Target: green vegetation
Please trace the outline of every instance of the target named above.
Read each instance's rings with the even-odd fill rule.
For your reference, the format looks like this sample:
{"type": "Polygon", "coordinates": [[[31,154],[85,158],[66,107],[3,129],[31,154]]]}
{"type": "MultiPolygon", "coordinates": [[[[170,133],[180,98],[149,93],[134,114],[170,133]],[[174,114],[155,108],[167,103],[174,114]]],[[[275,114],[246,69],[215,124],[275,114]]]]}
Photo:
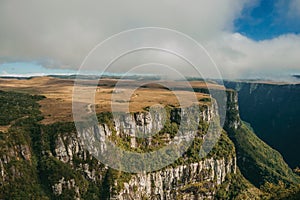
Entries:
{"type": "Polygon", "coordinates": [[[263,193],[256,188],[248,181],[244,178],[239,170],[238,169],[236,174],[232,173],[227,175],[225,181],[220,185],[218,187],[216,195],[216,199],[221,200],[239,200],[252,199],[250,200],[258,199],[262,199],[263,195],[263,193]]]}
{"type": "Polygon", "coordinates": [[[97,113],[98,122],[101,124],[106,124],[112,131],[114,126],[113,121],[113,114],[110,112],[103,112],[98,114],[97,113]]]}
{"type": "MultiPolygon", "coordinates": [[[[9,92],[0,92],[0,105],[3,110],[0,120],[1,125],[11,125],[6,133],[0,132],[0,143],[1,167],[6,175],[0,181],[0,199],[73,199],[77,194],[75,188],[69,188],[65,183],[61,195],[54,195],[52,187],[60,181],[74,181],[82,199],[107,199],[118,193],[130,179],[132,175],[106,167],[88,154],[82,151],[74,154],[66,164],[56,158],[57,141],[59,137],[63,140],[63,145],[67,146],[72,142],[70,138],[76,137],[76,129],[74,123],[57,123],[49,125],[43,125],[39,123],[42,118],[37,101],[45,97],[9,92]],[[86,170],[94,173],[94,179],[90,178],[86,170]],[[87,169],[83,167],[87,165],[87,169]]],[[[221,133],[217,143],[208,155],[209,158],[221,159],[234,157],[237,152],[238,164],[241,171],[227,176],[226,181],[217,188],[216,199],[299,199],[300,192],[299,188],[300,178],[286,164],[279,153],[272,149],[258,138],[249,126],[244,124],[236,130],[227,130],[231,139],[230,141],[227,133],[216,126],[214,130],[221,133]]],[[[117,137],[112,118],[112,113],[102,113],[97,116],[100,124],[106,124],[112,132],[111,140],[123,149],[136,152],[145,152],[154,151],[166,145],[177,134],[180,124],[177,120],[170,121],[170,108],[167,114],[167,120],[162,130],[151,138],[151,145],[147,144],[147,139],[137,138],[137,148],[130,148],[130,137],[117,137]]],[[[204,160],[200,156],[204,136],[208,129],[208,124],[200,120],[196,137],[185,154],[169,167],[175,167],[179,165],[197,162],[204,160]]],[[[201,182],[188,184],[182,187],[182,191],[193,191],[198,193],[207,192],[211,183],[201,182]]],[[[156,160],[150,163],[154,165],[158,162],[166,162],[174,152],[168,149],[163,156],[164,160],[156,160]]],[[[233,109],[230,120],[238,120],[236,114],[233,109]]]]}
{"type": "Polygon", "coordinates": [[[300,168],[298,167],[297,166],[294,170],[294,174],[295,173],[298,175],[300,175],[300,168]]]}
{"type": "Polygon", "coordinates": [[[264,192],[265,192],[265,198],[267,199],[271,199],[290,200],[299,200],[300,194],[300,185],[298,184],[290,184],[288,185],[281,181],[280,181],[276,184],[268,182],[267,182],[263,185],[262,185],[260,189],[264,192]]]}
{"type": "MultiPolygon", "coordinates": [[[[262,194],[259,199],[284,199],[288,198],[292,199],[299,194],[299,189],[300,177],[293,172],[285,162],[279,152],[273,149],[257,137],[250,125],[244,122],[236,129],[228,125],[234,122],[241,122],[236,108],[234,102],[229,102],[228,105],[225,129],[229,134],[231,140],[234,142],[237,154],[237,162],[242,175],[252,184],[257,188],[259,188],[262,194]]],[[[259,193],[256,189],[256,192],[252,192],[252,194],[259,193]]]]}
{"type": "Polygon", "coordinates": [[[283,156],[288,165],[293,168],[300,167],[299,145],[300,137],[299,133],[300,127],[300,103],[300,84],[272,84],[272,82],[266,83],[258,83],[257,81],[243,82],[238,81],[236,82],[230,82],[224,81],[225,87],[236,89],[238,92],[239,100],[239,110],[241,118],[245,121],[249,122],[255,131],[255,134],[273,148],[279,151],[283,156]]]}
{"type": "Polygon", "coordinates": [[[11,126],[6,133],[0,132],[0,153],[3,166],[2,170],[5,172],[5,176],[0,181],[0,199],[49,199],[40,182],[38,167],[38,159],[33,152],[34,148],[32,136],[37,133],[38,125],[35,123],[43,118],[38,110],[39,106],[36,102],[44,97],[37,96],[33,96],[26,94],[22,94],[11,92],[4,92],[0,91],[0,104],[2,112],[0,118],[1,125],[6,125],[10,124],[11,126]]]}
{"type": "MultiPolygon", "coordinates": [[[[0,153],[7,163],[2,162],[5,175],[0,181],[0,199],[11,199],[15,200],[32,199],[42,200],[51,199],[73,199],[76,195],[75,188],[68,189],[66,185],[63,185],[62,195],[54,195],[52,186],[56,184],[61,180],[68,181],[74,180],[83,199],[106,199],[107,191],[115,193],[123,187],[123,183],[130,180],[130,174],[122,173],[111,169],[107,169],[95,159],[90,157],[83,158],[83,155],[73,155],[73,166],[68,163],[64,163],[54,157],[55,153],[56,141],[58,137],[69,138],[64,136],[74,137],[75,129],[74,123],[57,123],[49,125],[42,125],[38,122],[43,119],[39,110],[39,106],[38,101],[44,98],[40,96],[32,96],[27,94],[11,92],[4,92],[0,91],[0,97],[2,113],[0,120],[1,125],[12,125],[6,133],[0,132],[0,153]],[[80,168],[87,163],[90,169],[97,169],[96,177],[105,177],[104,180],[98,178],[95,182],[90,180],[80,168]],[[116,187],[112,181],[105,181],[108,180],[119,181],[116,187]]],[[[99,120],[109,126],[112,126],[111,113],[99,114],[99,120]]],[[[64,143],[68,143],[67,139],[64,143]]]]}
{"type": "Polygon", "coordinates": [[[0,108],[1,112],[0,119],[0,126],[3,125],[8,125],[14,121],[23,117],[34,116],[36,116],[40,114],[38,109],[39,105],[35,102],[41,100],[45,97],[39,96],[34,96],[27,94],[22,93],[8,92],[0,91],[0,108]]]}
{"type": "Polygon", "coordinates": [[[103,182],[103,188],[102,186],[103,191],[102,194],[104,195],[103,198],[108,198],[116,194],[121,191],[124,187],[124,183],[129,182],[131,177],[131,174],[122,172],[109,168],[105,175],[103,182]],[[117,183],[116,185],[114,184],[117,183]]]}
{"type": "Polygon", "coordinates": [[[256,136],[253,132],[252,129],[245,124],[244,124],[236,130],[231,132],[230,136],[234,142],[237,150],[238,164],[244,176],[249,180],[256,186],[259,187],[267,182],[274,183],[278,183],[280,180],[287,184],[291,184],[300,183],[300,178],[295,174],[293,172],[284,161],[281,155],[275,150],[270,147],[256,136]]]}
{"type": "Polygon", "coordinates": [[[208,192],[212,189],[211,184],[213,183],[206,181],[201,181],[203,182],[191,183],[193,184],[188,184],[184,186],[180,189],[182,193],[183,192],[191,192],[199,194],[203,193],[204,194],[208,192]]]}
{"type": "MultiPolygon", "coordinates": [[[[204,157],[200,156],[202,148],[203,140],[201,137],[197,136],[193,141],[191,145],[188,149],[186,153],[182,154],[184,155],[178,159],[172,166],[175,167],[181,164],[193,163],[201,161],[204,159],[211,158],[219,159],[228,158],[232,158],[235,154],[234,144],[231,141],[227,135],[223,130],[217,142],[207,156],[204,157]]],[[[204,135],[207,132],[199,132],[198,134],[204,135]]]]}

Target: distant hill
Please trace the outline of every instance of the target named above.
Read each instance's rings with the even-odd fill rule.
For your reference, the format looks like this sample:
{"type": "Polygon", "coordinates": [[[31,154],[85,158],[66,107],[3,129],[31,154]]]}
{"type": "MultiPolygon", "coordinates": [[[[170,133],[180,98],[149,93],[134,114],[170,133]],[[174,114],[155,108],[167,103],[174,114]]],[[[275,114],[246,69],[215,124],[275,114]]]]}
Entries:
{"type": "Polygon", "coordinates": [[[300,75],[293,75],[293,77],[300,79],[300,75]]]}

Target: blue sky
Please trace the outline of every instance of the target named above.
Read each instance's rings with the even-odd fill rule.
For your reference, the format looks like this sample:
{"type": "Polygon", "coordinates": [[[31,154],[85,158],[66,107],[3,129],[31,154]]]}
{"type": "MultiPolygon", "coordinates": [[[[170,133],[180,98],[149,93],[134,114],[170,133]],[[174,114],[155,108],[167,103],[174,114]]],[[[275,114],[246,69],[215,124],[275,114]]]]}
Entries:
{"type": "Polygon", "coordinates": [[[253,5],[247,6],[243,9],[241,17],[235,20],[234,24],[235,26],[235,31],[239,32],[248,37],[255,40],[259,40],[272,39],[281,35],[290,33],[299,34],[300,32],[300,20],[299,16],[294,16],[289,14],[290,4],[291,0],[261,0],[253,5]]]}
{"type": "Polygon", "coordinates": [[[12,75],[26,75],[24,76],[39,75],[60,74],[76,74],[77,71],[75,70],[51,68],[46,68],[39,64],[34,62],[14,62],[12,63],[5,63],[0,65],[0,74],[1,76],[12,75]]]}

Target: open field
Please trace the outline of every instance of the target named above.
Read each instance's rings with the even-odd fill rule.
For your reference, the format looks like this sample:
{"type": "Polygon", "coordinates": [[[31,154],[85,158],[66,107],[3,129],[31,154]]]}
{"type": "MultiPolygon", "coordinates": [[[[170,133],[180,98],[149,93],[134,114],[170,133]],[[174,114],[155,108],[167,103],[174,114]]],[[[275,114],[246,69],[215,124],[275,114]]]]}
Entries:
{"type": "MultiPolygon", "coordinates": [[[[165,106],[167,105],[176,107],[181,106],[186,106],[195,103],[195,99],[200,104],[210,104],[209,95],[201,93],[196,93],[188,91],[186,89],[187,84],[183,82],[164,82],[154,83],[129,80],[103,79],[98,82],[86,80],[79,83],[78,87],[83,90],[89,90],[92,85],[98,85],[95,97],[95,108],[97,113],[100,112],[111,111],[113,106],[114,111],[123,111],[136,112],[144,110],[146,107],[150,107],[157,104],[165,106]],[[176,88],[175,92],[167,87],[172,88],[176,88]],[[117,89],[113,88],[117,85],[117,89]]],[[[48,124],[58,122],[73,121],[72,108],[74,81],[69,79],[62,79],[47,77],[38,77],[26,80],[12,79],[0,79],[0,90],[23,92],[33,94],[43,95],[47,97],[39,102],[41,106],[40,110],[43,114],[45,118],[41,123],[48,124]]],[[[205,82],[193,81],[189,83],[193,88],[207,88],[205,82]]],[[[88,111],[92,109],[90,101],[82,101],[82,108],[88,111]]],[[[221,89],[221,87],[215,84],[211,83],[207,86],[211,88],[221,89]]],[[[4,129],[5,127],[0,127],[4,129]]]]}

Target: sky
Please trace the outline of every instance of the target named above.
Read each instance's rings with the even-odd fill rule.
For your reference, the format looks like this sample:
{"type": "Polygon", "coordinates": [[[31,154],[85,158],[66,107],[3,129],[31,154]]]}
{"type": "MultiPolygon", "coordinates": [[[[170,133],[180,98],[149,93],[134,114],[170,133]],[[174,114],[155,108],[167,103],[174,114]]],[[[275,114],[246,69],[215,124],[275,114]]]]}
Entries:
{"type": "Polygon", "coordinates": [[[285,34],[291,33],[296,34],[300,34],[300,19],[299,21],[300,13],[300,1],[284,0],[261,0],[253,5],[247,6],[242,10],[241,16],[234,20],[235,26],[235,31],[240,33],[252,39],[257,40],[261,40],[272,39],[285,34]]]}
{"type": "MultiPolygon", "coordinates": [[[[37,0],[20,1],[14,0],[2,0],[0,4],[0,75],[61,74],[70,74],[75,73],[89,52],[99,43],[112,35],[128,29],[144,27],[161,27],[176,30],[188,35],[201,44],[209,53],[219,69],[223,78],[271,78],[278,79],[288,77],[292,74],[300,74],[300,0],[189,0],[185,1],[179,0],[127,0],[123,1],[115,0],[92,0],[88,2],[80,0],[66,1],[55,0],[46,2],[37,0]]],[[[136,58],[143,58],[147,55],[155,60],[159,57],[169,57],[164,60],[173,60],[168,64],[174,64],[178,59],[159,53],[148,52],[143,55],[130,56],[126,60],[127,64],[135,64],[136,58]]],[[[123,62],[115,63],[114,72],[126,72],[123,62]]],[[[182,73],[194,74],[183,65],[177,69],[182,73]]],[[[177,42],[170,40],[166,42],[173,44],[177,42]]],[[[192,56],[193,52],[187,52],[192,56]]],[[[97,66],[102,70],[102,66],[97,66]]]]}

